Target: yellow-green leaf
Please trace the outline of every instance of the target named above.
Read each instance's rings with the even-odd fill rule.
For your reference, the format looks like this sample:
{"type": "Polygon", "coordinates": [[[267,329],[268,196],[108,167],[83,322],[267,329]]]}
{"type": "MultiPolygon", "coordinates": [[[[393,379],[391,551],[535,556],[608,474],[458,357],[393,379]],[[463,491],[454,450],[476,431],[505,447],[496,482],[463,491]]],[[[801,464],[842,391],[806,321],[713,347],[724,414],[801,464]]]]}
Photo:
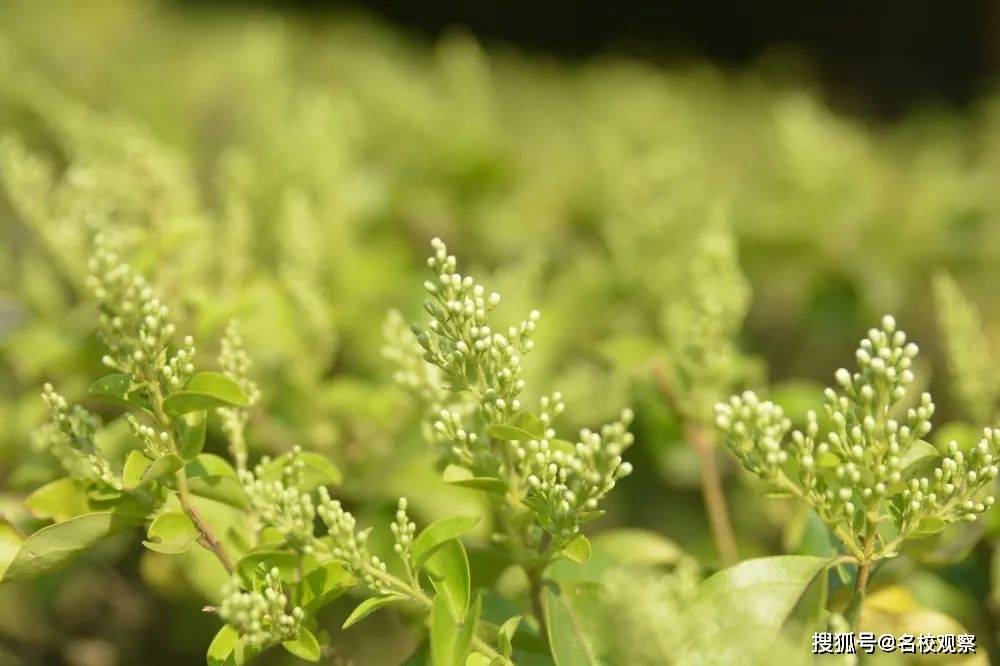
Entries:
{"type": "Polygon", "coordinates": [[[580,564],[584,564],[590,559],[591,553],[591,543],[585,535],[580,534],[573,538],[565,545],[561,551],[562,555],[575,562],[580,564]]]}
{"type": "Polygon", "coordinates": [[[148,458],[140,450],[131,450],[127,456],[123,467],[122,478],[123,487],[127,490],[131,490],[137,488],[141,483],[143,475],[152,464],[153,461],[148,458]]]}
{"type": "Polygon", "coordinates": [[[147,531],[148,539],[142,544],[151,550],[167,554],[175,554],[183,552],[198,539],[199,534],[197,528],[191,519],[183,513],[170,511],[161,514],[152,521],[147,531]]]}
{"type": "Polygon", "coordinates": [[[448,602],[439,595],[434,600],[431,611],[430,624],[430,650],[432,666],[464,666],[471,647],[472,640],[481,610],[481,598],[477,596],[461,619],[456,621],[453,616],[448,602]]]}
{"type": "Polygon", "coordinates": [[[400,596],[390,595],[391,596],[374,597],[367,599],[362,602],[355,608],[342,625],[343,630],[349,628],[375,611],[384,606],[403,600],[405,598],[400,596]]]}
{"type": "Polygon", "coordinates": [[[49,519],[60,522],[91,512],[90,501],[83,483],[71,477],[65,477],[51,482],[35,490],[24,502],[26,508],[36,517],[42,519],[49,519]]]}
{"type": "Polygon", "coordinates": [[[418,569],[422,567],[428,558],[447,541],[454,539],[474,528],[480,521],[480,517],[470,517],[457,516],[443,518],[427,526],[415,539],[411,551],[414,567],[418,569]]]}
{"type": "Polygon", "coordinates": [[[120,513],[103,512],[82,515],[41,529],[28,537],[23,543],[4,575],[3,582],[32,579],[62,567],[75,556],[104,539],[125,530],[139,526],[144,522],[143,518],[120,513]]]}
{"type": "Polygon", "coordinates": [[[424,569],[438,594],[446,601],[455,621],[459,621],[467,613],[470,596],[471,583],[468,558],[464,547],[459,539],[450,539],[437,548],[425,562],[424,569]]]}
{"type": "Polygon", "coordinates": [[[318,662],[321,655],[319,642],[308,629],[301,627],[298,634],[294,639],[282,642],[282,646],[293,655],[310,662],[318,662]]]}

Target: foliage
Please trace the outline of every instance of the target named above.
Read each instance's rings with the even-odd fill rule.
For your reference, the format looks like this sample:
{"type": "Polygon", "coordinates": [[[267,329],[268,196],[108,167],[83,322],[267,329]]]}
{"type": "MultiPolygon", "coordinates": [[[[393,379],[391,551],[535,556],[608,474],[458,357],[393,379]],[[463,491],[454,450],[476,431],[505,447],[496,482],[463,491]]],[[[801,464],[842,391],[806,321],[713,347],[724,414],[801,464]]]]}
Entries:
{"type": "Polygon", "coordinates": [[[490,650],[519,664],[593,662],[619,664],[725,661],[730,649],[791,662],[809,652],[801,637],[847,626],[965,627],[993,655],[1000,566],[996,513],[986,511],[997,444],[995,387],[998,109],[990,97],[962,115],[933,110],[882,126],[844,117],[777,57],[744,70],[719,72],[703,64],[660,66],[616,57],[544,63],[452,32],[430,46],[361,17],[160,4],[34,2],[0,6],[0,571],[0,662],[175,664],[245,660],[376,664],[491,661],[490,650]],[[893,311],[930,353],[914,357],[884,329],[826,402],[820,384],[866,320],[893,311]],[[738,393],[727,437],[713,425],[714,404],[738,393]],[[852,593],[848,569],[868,561],[869,595],[852,593]],[[761,488],[760,477],[803,500],[786,501],[761,488]],[[760,474],[734,474],[741,458],[760,474]]]}

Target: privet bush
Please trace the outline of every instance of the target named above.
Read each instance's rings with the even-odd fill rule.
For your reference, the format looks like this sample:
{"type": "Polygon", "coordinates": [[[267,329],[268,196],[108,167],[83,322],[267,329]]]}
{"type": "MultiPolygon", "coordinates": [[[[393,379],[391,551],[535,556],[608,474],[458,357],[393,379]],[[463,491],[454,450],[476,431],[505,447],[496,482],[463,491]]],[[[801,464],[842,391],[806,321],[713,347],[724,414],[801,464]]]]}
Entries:
{"type": "Polygon", "coordinates": [[[769,68],[721,74],[702,67],[666,70],[615,58],[570,65],[487,51],[465,35],[450,34],[431,49],[362,20],[214,12],[136,3],[8,3],[0,7],[0,505],[0,569],[11,564],[0,592],[0,661],[188,663],[212,641],[213,661],[295,662],[293,653],[339,665],[455,660],[541,664],[747,663],[760,653],[772,663],[807,659],[813,629],[974,630],[981,652],[994,651],[1000,553],[996,512],[984,512],[993,443],[979,428],[996,420],[995,307],[990,300],[997,234],[997,104],[875,128],[835,114],[813,93],[770,79],[769,68]],[[929,351],[902,369],[907,346],[889,333],[885,378],[865,364],[826,401],[812,378],[827,376],[871,312],[896,311],[929,351]],[[714,427],[713,404],[749,387],[762,397],[739,402],[761,428],[757,438],[714,427]],[[462,276],[443,247],[424,265],[425,239],[441,233],[478,277],[504,294],[502,304],[462,276]],[[943,398],[935,351],[944,351],[953,400],[939,400],[930,433],[914,430],[931,416],[924,390],[943,398]],[[430,281],[427,316],[389,315],[385,345],[376,333],[390,307],[413,313],[422,281],[430,281]],[[951,271],[935,283],[939,340],[927,325],[928,269],[951,271]],[[722,440],[732,441],[759,474],[740,475],[722,440]],[[71,40],[50,25],[79,25],[71,40]],[[340,629],[378,606],[362,625],[340,629]]]}
{"type": "MultiPolygon", "coordinates": [[[[340,473],[325,457],[296,448],[277,458],[264,457],[250,468],[245,441],[248,411],[261,395],[235,323],[222,339],[217,371],[198,369],[193,337],[179,338],[170,309],[100,233],[95,239],[87,282],[99,307],[104,366],[115,371],[92,384],[89,395],[125,408],[132,447],[119,461],[96,444],[101,421],[45,384],[43,396],[52,416],[37,440],[63,463],[67,476],[40,488],[28,501],[57,521],[26,538],[3,575],[10,582],[39,576],[117,531],[143,525],[146,549],[176,555],[197,544],[211,551],[231,577],[218,607],[206,607],[226,623],[208,648],[208,663],[242,663],[276,644],[302,659],[318,661],[322,648],[315,613],[356,584],[368,595],[342,623],[345,629],[386,604],[407,604],[427,618],[430,660],[435,664],[464,664],[473,653],[491,664],[513,663],[513,637],[523,617],[516,614],[497,626],[481,621],[482,598],[470,585],[469,560],[460,536],[476,527],[481,517],[447,516],[418,531],[401,497],[392,524],[394,568],[368,546],[370,534],[328,489],[340,482],[340,473]],[[217,418],[226,437],[229,459],[203,452],[208,419],[217,418]],[[228,520],[218,523],[206,519],[198,505],[208,499],[234,508],[228,520]]],[[[530,353],[539,312],[506,329],[492,323],[490,314],[501,298],[456,271],[456,260],[436,238],[428,264],[434,279],[425,283],[431,320],[427,329],[397,330],[389,355],[400,365],[399,379],[431,399],[428,436],[440,450],[448,482],[489,494],[495,522],[490,540],[529,579],[529,617],[556,654],[577,650],[580,639],[550,625],[566,602],[542,580],[548,566],[561,559],[586,563],[592,549],[580,526],[600,515],[599,502],[632,468],[621,456],[632,443],[630,411],[597,432],[583,429],[576,444],[557,438],[553,423],[565,408],[558,392],[540,399],[537,414],[522,406],[521,357],[530,353]]]]}
{"type": "Polygon", "coordinates": [[[793,430],[781,407],[748,391],[716,406],[716,423],[725,434],[725,442],[746,469],[775,488],[805,502],[834,533],[857,568],[855,592],[845,612],[856,623],[873,567],[883,560],[897,556],[906,541],[939,533],[949,522],[972,521],[995,503],[994,495],[981,496],[997,476],[1000,451],[1000,430],[987,427],[973,448],[963,451],[954,440],[941,453],[927,441],[935,408],[929,392],[914,398],[909,393],[915,377],[911,367],[919,349],[897,326],[894,317],[886,315],[878,328],[872,328],[856,350],[857,372],[841,368],[835,374],[837,387],[824,390],[824,425],[815,411],[808,411],[805,428],[793,430]]]}

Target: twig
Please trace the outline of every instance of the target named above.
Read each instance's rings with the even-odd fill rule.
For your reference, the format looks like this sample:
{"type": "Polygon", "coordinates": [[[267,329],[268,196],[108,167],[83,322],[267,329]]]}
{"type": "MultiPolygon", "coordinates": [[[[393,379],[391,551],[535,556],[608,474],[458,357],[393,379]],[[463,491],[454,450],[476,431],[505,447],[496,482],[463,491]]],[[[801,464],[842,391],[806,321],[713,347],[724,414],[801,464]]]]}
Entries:
{"type": "Polygon", "coordinates": [[[188,501],[182,500],[182,505],[189,516],[201,534],[203,545],[213,552],[229,574],[233,574],[235,570],[232,561],[220,542],[218,540],[211,529],[204,521],[196,507],[188,501]]]}
{"type": "Polygon", "coordinates": [[[542,595],[543,589],[541,571],[536,569],[531,569],[527,571],[529,583],[529,594],[532,611],[539,625],[540,633],[543,637],[547,635],[547,628],[544,613],[544,607],[542,601],[542,595]]]}
{"type": "MultiPolygon", "coordinates": [[[[215,554],[217,558],[231,576],[235,571],[232,561],[211,529],[204,521],[196,507],[191,503],[185,470],[182,466],[176,473],[177,491],[180,503],[185,513],[189,516],[201,535],[199,541],[215,554]]],[[[179,453],[179,446],[174,435],[171,419],[166,414],[163,408],[163,398],[157,381],[150,382],[152,401],[155,416],[162,428],[169,434],[171,443],[174,451],[179,453]]]]}
{"type": "Polygon", "coordinates": [[[739,560],[735,537],[727,510],[725,494],[715,456],[715,448],[712,435],[706,426],[692,422],[685,418],[663,368],[659,363],[654,363],[652,370],[658,389],[664,401],[681,422],[683,436],[698,456],[700,485],[707,515],[714,542],[723,566],[731,566],[739,560]]]}

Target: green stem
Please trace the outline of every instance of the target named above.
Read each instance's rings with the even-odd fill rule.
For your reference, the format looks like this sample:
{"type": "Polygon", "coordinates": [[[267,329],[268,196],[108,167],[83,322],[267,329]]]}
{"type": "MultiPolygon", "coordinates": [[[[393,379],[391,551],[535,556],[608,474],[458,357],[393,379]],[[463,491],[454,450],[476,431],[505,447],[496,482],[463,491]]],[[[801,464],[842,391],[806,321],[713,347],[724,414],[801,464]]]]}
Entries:
{"type": "Polygon", "coordinates": [[[853,629],[857,629],[860,618],[861,610],[866,594],[873,562],[861,561],[858,565],[858,570],[855,582],[855,586],[844,613],[845,617],[853,629]]]}
{"type": "Polygon", "coordinates": [[[715,455],[715,447],[708,431],[705,427],[686,423],[684,429],[686,438],[698,456],[701,489],[711,531],[722,565],[726,567],[734,565],[738,560],[738,553],[735,536],[727,509],[725,494],[715,455]]]}
{"type": "Polygon", "coordinates": [[[665,371],[659,363],[653,365],[652,371],[658,389],[667,407],[681,420],[684,437],[698,456],[700,484],[704,505],[713,539],[723,567],[731,566],[738,561],[738,552],[735,536],[727,509],[725,493],[715,455],[715,447],[710,429],[703,425],[695,423],[685,417],[665,371]]]}
{"type": "MultiPolygon", "coordinates": [[[[205,522],[197,508],[192,504],[188,487],[186,472],[182,465],[175,475],[179,501],[184,512],[192,521],[200,535],[199,542],[212,552],[230,575],[234,573],[235,569],[231,559],[209,525],[205,522]]],[[[179,453],[179,448],[170,419],[163,409],[163,399],[158,380],[146,380],[151,390],[154,413],[161,427],[169,434],[171,445],[175,453],[179,453]]]]}
{"type": "Polygon", "coordinates": [[[845,611],[845,616],[852,628],[857,629],[863,604],[866,594],[873,565],[877,562],[878,558],[874,553],[876,528],[875,524],[869,521],[867,525],[865,535],[862,542],[863,552],[863,557],[858,559],[858,569],[855,581],[855,586],[845,611]]]}
{"type": "Polygon", "coordinates": [[[542,600],[543,589],[542,580],[542,569],[536,568],[526,569],[529,583],[529,594],[532,612],[538,622],[541,635],[543,636],[547,635],[547,628],[544,613],[544,606],[542,600]]]}

